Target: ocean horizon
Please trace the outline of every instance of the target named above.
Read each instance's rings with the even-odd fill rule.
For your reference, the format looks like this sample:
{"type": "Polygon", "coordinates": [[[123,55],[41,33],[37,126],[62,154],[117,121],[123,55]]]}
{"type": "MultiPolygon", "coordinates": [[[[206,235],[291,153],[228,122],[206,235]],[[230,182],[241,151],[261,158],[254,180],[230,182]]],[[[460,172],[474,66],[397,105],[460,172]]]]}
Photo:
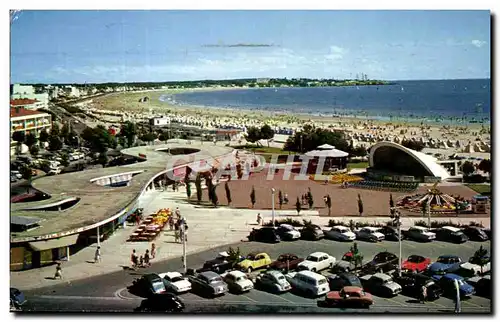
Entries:
{"type": "Polygon", "coordinates": [[[251,88],[210,91],[187,92],[161,95],[159,100],[180,106],[191,106],[256,110],[281,113],[287,112],[332,117],[356,117],[362,119],[374,119],[392,121],[413,121],[418,122],[463,124],[480,123],[489,124],[491,120],[491,79],[459,79],[457,80],[413,80],[391,81],[391,85],[370,85],[348,86],[251,88]]]}

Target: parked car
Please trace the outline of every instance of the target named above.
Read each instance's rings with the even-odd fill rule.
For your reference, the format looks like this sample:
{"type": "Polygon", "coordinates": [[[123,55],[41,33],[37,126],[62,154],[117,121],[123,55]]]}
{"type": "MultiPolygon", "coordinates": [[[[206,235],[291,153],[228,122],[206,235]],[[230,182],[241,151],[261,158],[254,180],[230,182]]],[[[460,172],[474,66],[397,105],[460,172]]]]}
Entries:
{"type": "Polygon", "coordinates": [[[369,308],[374,302],[371,294],[364,291],[362,287],[352,286],[347,286],[337,291],[331,291],[325,295],[325,303],[327,306],[342,307],[358,307],[369,308]]]}
{"type": "Polygon", "coordinates": [[[10,174],[14,176],[18,179],[22,179],[22,173],[21,175],[20,171],[16,170],[11,170],[10,174]]]}
{"type": "Polygon", "coordinates": [[[318,240],[323,238],[324,237],[324,233],[322,229],[319,226],[315,225],[308,225],[304,227],[303,227],[301,231],[300,230],[301,235],[301,239],[308,240],[318,240]]]}
{"type": "Polygon", "coordinates": [[[301,235],[300,231],[299,231],[294,227],[292,225],[286,224],[281,224],[276,230],[282,241],[283,240],[295,240],[300,239],[301,235]]]}
{"type": "Polygon", "coordinates": [[[462,260],[460,257],[453,255],[444,255],[438,257],[437,261],[428,266],[427,271],[428,275],[432,276],[433,275],[442,275],[448,273],[457,271],[460,267],[460,264],[464,262],[462,260]]]}
{"type": "Polygon", "coordinates": [[[422,242],[429,242],[435,239],[436,239],[436,234],[430,231],[428,228],[419,226],[412,226],[406,233],[406,238],[412,240],[422,242]]]}
{"type": "Polygon", "coordinates": [[[328,268],[332,268],[336,261],[335,257],[333,257],[326,253],[322,252],[314,252],[308,256],[305,260],[298,264],[297,268],[299,271],[304,270],[308,270],[314,272],[318,272],[328,268]]]}
{"type": "Polygon", "coordinates": [[[23,305],[27,302],[27,301],[24,294],[19,289],[10,287],[10,306],[12,310],[21,310],[23,305]]]}
{"type": "Polygon", "coordinates": [[[222,275],[224,282],[228,285],[228,289],[233,292],[237,293],[241,293],[249,291],[254,288],[253,282],[248,278],[246,274],[245,274],[240,271],[235,270],[222,275]]]}
{"type": "Polygon", "coordinates": [[[190,275],[188,275],[189,280],[191,283],[193,291],[197,291],[212,296],[217,296],[224,295],[228,290],[228,286],[222,279],[220,275],[214,272],[209,271],[198,273],[194,272],[190,275]]]}
{"type": "Polygon", "coordinates": [[[167,272],[158,274],[163,280],[165,286],[167,290],[178,294],[181,293],[187,292],[191,290],[191,284],[187,277],[183,276],[180,272],[167,272]]]}
{"type": "Polygon", "coordinates": [[[386,226],[380,228],[379,231],[380,233],[384,234],[385,238],[385,240],[394,241],[399,241],[399,236],[398,229],[394,227],[386,225],[386,226]]]}
{"type": "MultiPolygon", "coordinates": [[[[348,253],[345,253],[341,259],[341,260],[335,262],[334,266],[332,267],[331,272],[337,274],[349,272],[355,270],[355,264],[354,266],[353,259],[353,254],[350,252],[346,252],[348,253]]],[[[363,265],[363,263],[356,268],[356,269],[360,269],[363,265]]]]}
{"type": "Polygon", "coordinates": [[[285,276],[280,272],[275,270],[269,270],[260,274],[256,277],[255,286],[257,288],[275,293],[281,293],[289,291],[291,287],[290,283],[286,280],[285,276]]]}
{"type": "Polygon", "coordinates": [[[489,229],[483,229],[483,232],[487,235],[488,239],[491,239],[491,229],[487,228],[489,229]]]}
{"type": "Polygon", "coordinates": [[[484,274],[490,272],[491,268],[491,264],[490,262],[486,263],[482,268],[480,265],[474,264],[470,262],[465,262],[460,264],[458,269],[453,271],[456,274],[466,278],[484,274]]]}
{"type": "Polygon", "coordinates": [[[277,232],[275,228],[271,227],[262,227],[264,228],[257,229],[253,229],[250,233],[248,237],[248,241],[253,241],[271,243],[276,243],[280,242],[281,239],[277,232]]]}
{"type": "Polygon", "coordinates": [[[245,259],[237,264],[237,267],[242,270],[248,272],[250,272],[257,269],[262,268],[268,267],[272,262],[268,254],[266,253],[250,253],[245,259]]]}
{"type": "Polygon", "coordinates": [[[157,294],[166,293],[166,288],[164,284],[163,280],[159,275],[154,273],[153,273],[143,275],[139,278],[133,281],[133,284],[128,288],[132,293],[140,295],[147,297],[157,294]]]}
{"type": "Polygon", "coordinates": [[[385,236],[381,233],[379,232],[379,228],[371,227],[364,227],[360,229],[355,231],[356,239],[372,242],[377,242],[381,241],[385,239],[385,236]]]}
{"type": "Polygon", "coordinates": [[[394,281],[400,285],[401,285],[403,294],[419,299],[421,295],[422,286],[426,286],[427,295],[426,300],[431,301],[437,300],[440,296],[442,292],[441,289],[431,277],[422,274],[412,273],[402,273],[401,278],[398,274],[394,274],[393,277],[394,281]]]}
{"type": "Polygon", "coordinates": [[[405,270],[417,272],[422,272],[426,270],[427,268],[431,263],[431,259],[418,255],[410,255],[407,259],[402,262],[402,270],[405,270]]]}
{"type": "Polygon", "coordinates": [[[179,312],[184,311],[185,305],[181,299],[172,293],[163,293],[161,294],[155,294],[142,301],[140,306],[136,311],[145,312],[179,312]]]}
{"type": "Polygon", "coordinates": [[[382,273],[377,273],[373,275],[365,275],[360,277],[360,279],[364,289],[372,294],[385,297],[392,297],[402,292],[402,286],[393,281],[392,277],[386,274],[382,273]]]}
{"type": "Polygon", "coordinates": [[[445,226],[435,230],[436,238],[436,240],[457,243],[463,243],[467,241],[468,241],[468,237],[458,228],[450,226],[445,226]]]}
{"type": "MultiPolygon", "coordinates": [[[[237,263],[233,262],[229,260],[229,254],[226,252],[222,252],[218,254],[218,255],[215,259],[211,260],[205,262],[201,270],[199,271],[212,271],[219,274],[223,273],[234,268],[237,263]]],[[[239,260],[240,261],[244,260],[244,256],[241,256],[239,260]]]]}
{"type": "Polygon", "coordinates": [[[476,295],[488,298],[491,298],[492,286],[491,275],[486,275],[482,277],[478,276],[477,276],[467,279],[466,280],[469,285],[473,286],[476,292],[476,295]]]}
{"type": "Polygon", "coordinates": [[[472,241],[485,241],[489,239],[487,235],[484,231],[484,230],[479,227],[473,226],[469,226],[463,229],[463,233],[472,241]]]}
{"type": "Polygon", "coordinates": [[[356,236],[348,227],[340,226],[333,226],[329,231],[325,231],[324,233],[326,238],[335,240],[340,241],[351,241],[355,240],[356,236]]]}
{"type": "Polygon", "coordinates": [[[475,290],[472,286],[467,283],[463,277],[450,273],[443,275],[434,275],[432,278],[437,281],[437,283],[443,291],[443,295],[451,298],[455,298],[456,292],[454,281],[456,280],[458,281],[460,296],[462,298],[466,298],[471,296],[475,294],[475,290]]]}
{"type": "Polygon", "coordinates": [[[273,269],[281,271],[285,271],[294,270],[297,268],[298,264],[305,260],[303,259],[305,258],[299,258],[297,255],[289,253],[285,253],[287,254],[281,254],[276,261],[275,261],[270,264],[270,268],[273,269]]]}
{"type": "Polygon", "coordinates": [[[10,175],[10,182],[13,183],[18,181],[17,177],[14,175],[10,175]]]}
{"type": "Polygon", "coordinates": [[[314,272],[310,271],[302,271],[298,272],[290,272],[284,276],[291,285],[293,289],[306,295],[312,297],[316,297],[325,294],[330,291],[328,283],[324,276],[314,272]]]}
{"type": "Polygon", "coordinates": [[[384,251],[376,254],[372,260],[361,267],[361,271],[365,274],[373,274],[379,272],[387,272],[395,269],[398,267],[399,263],[398,257],[394,254],[389,252],[384,251]]]}
{"type": "Polygon", "coordinates": [[[362,287],[361,281],[359,280],[358,276],[352,273],[340,273],[339,275],[335,274],[327,276],[327,279],[329,283],[330,289],[330,290],[334,291],[338,291],[347,286],[353,286],[362,287]]]}

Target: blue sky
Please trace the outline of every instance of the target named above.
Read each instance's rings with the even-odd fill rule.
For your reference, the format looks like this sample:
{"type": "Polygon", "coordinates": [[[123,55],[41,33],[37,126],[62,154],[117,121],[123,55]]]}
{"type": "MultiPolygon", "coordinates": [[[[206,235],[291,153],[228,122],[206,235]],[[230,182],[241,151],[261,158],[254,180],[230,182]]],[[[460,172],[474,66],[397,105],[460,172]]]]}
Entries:
{"type": "Polygon", "coordinates": [[[357,74],[366,73],[369,78],[392,80],[427,79],[490,78],[490,11],[22,11],[11,24],[11,82],[61,83],[194,80],[258,77],[354,78],[357,74]]]}

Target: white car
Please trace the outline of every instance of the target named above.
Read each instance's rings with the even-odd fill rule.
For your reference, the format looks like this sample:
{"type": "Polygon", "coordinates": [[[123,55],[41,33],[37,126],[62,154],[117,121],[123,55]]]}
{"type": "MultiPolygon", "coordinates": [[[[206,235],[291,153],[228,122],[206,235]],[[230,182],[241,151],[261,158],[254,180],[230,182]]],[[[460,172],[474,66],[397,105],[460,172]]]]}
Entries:
{"type": "Polygon", "coordinates": [[[373,227],[364,227],[360,229],[355,231],[356,238],[360,240],[363,240],[372,242],[376,242],[381,241],[385,239],[385,235],[379,232],[379,228],[373,227]]]}
{"type": "Polygon", "coordinates": [[[12,175],[14,176],[18,179],[21,179],[22,177],[22,176],[19,171],[15,170],[11,170],[11,177],[12,175]]]}
{"type": "Polygon", "coordinates": [[[253,282],[249,279],[248,279],[247,275],[240,271],[235,270],[221,275],[221,276],[228,286],[229,290],[235,291],[236,292],[241,293],[249,291],[254,288],[253,282]]]}
{"type": "Polygon", "coordinates": [[[179,272],[165,272],[167,273],[162,273],[158,274],[163,280],[164,283],[167,290],[171,290],[175,293],[181,293],[190,291],[192,287],[191,282],[179,272]]]}
{"type": "Polygon", "coordinates": [[[327,279],[322,275],[314,272],[308,271],[303,271],[299,272],[292,272],[285,275],[286,278],[293,288],[311,297],[315,297],[323,295],[329,292],[330,288],[327,279]]]}
{"type": "Polygon", "coordinates": [[[408,230],[407,234],[407,238],[412,240],[419,241],[423,241],[423,242],[435,240],[437,235],[433,232],[429,231],[429,229],[425,227],[419,226],[413,226],[408,230]]]}
{"type": "Polygon", "coordinates": [[[325,269],[333,267],[336,261],[336,258],[329,255],[329,254],[322,252],[315,252],[311,254],[303,261],[297,266],[297,270],[300,271],[306,270],[314,272],[318,272],[325,269]]]}
{"type": "Polygon", "coordinates": [[[279,236],[280,236],[282,240],[295,240],[300,239],[301,235],[300,231],[299,231],[294,227],[292,225],[286,224],[282,224],[277,228],[277,232],[279,236]]]}
{"type": "Polygon", "coordinates": [[[356,236],[348,227],[342,226],[333,226],[330,231],[325,231],[325,238],[341,241],[351,241],[355,240],[356,236]]]}
{"type": "MultiPolygon", "coordinates": [[[[466,262],[459,265],[461,270],[463,271],[467,271],[470,275],[474,276],[490,272],[491,270],[491,262],[489,262],[481,268],[481,266],[476,264],[473,264],[469,262],[466,262]]],[[[461,275],[464,276],[466,275],[461,275]]]]}

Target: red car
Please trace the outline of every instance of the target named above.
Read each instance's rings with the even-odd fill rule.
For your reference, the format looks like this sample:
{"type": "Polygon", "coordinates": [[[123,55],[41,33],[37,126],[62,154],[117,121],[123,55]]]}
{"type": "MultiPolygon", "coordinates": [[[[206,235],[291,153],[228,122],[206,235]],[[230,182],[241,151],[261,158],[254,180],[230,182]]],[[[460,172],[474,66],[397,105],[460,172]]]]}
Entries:
{"type": "Polygon", "coordinates": [[[431,264],[431,259],[418,255],[410,255],[407,260],[403,261],[402,265],[402,269],[405,270],[411,271],[422,272],[427,268],[427,266],[431,264]]]}
{"type": "Polygon", "coordinates": [[[345,286],[339,291],[332,291],[328,293],[325,297],[325,304],[329,306],[348,307],[361,307],[368,308],[374,302],[371,294],[364,291],[361,287],[353,286],[345,286]]]}
{"type": "Polygon", "coordinates": [[[299,258],[297,255],[293,254],[287,253],[279,256],[278,259],[270,264],[270,268],[282,271],[294,270],[296,269],[298,264],[305,260],[303,259],[305,258],[299,258]]]}

